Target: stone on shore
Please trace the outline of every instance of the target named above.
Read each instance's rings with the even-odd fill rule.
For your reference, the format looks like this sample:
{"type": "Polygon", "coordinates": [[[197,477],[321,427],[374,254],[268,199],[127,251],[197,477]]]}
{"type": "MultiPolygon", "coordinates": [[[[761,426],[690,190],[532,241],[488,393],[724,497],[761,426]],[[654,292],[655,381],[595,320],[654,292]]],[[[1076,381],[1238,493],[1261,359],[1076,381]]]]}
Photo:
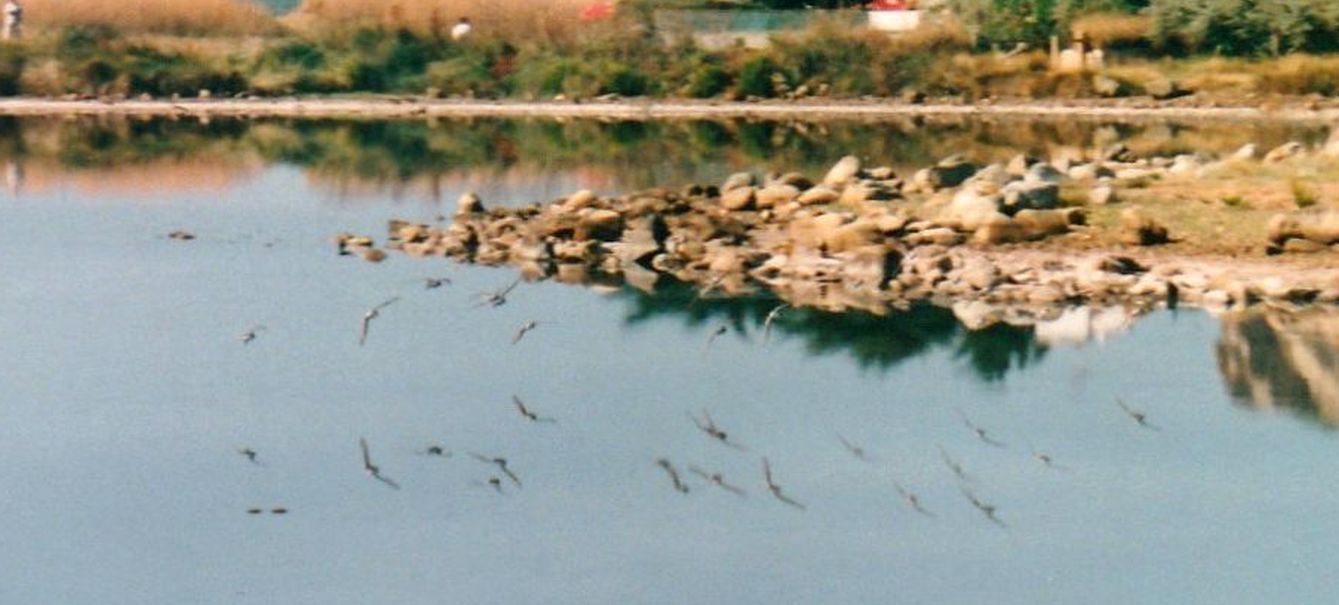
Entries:
{"type": "Polygon", "coordinates": [[[849,155],[840,159],[829,171],[823,179],[822,183],[830,187],[840,187],[849,184],[856,178],[860,171],[861,165],[859,158],[849,155]]]}
{"type": "Polygon", "coordinates": [[[1120,218],[1121,229],[1120,241],[1128,245],[1147,246],[1164,244],[1170,241],[1169,234],[1167,228],[1154,220],[1146,216],[1136,208],[1130,208],[1122,212],[1120,218]]]}
{"type": "Polygon", "coordinates": [[[458,198],[455,217],[463,217],[483,213],[485,210],[482,202],[479,196],[472,192],[465,192],[458,198]]]}

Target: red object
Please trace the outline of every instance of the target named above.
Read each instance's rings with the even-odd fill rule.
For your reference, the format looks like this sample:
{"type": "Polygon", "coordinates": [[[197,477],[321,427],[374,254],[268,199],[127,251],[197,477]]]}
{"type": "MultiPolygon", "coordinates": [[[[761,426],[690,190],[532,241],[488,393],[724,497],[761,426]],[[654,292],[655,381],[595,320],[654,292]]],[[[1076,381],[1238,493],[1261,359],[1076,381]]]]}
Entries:
{"type": "Polygon", "coordinates": [[[596,2],[583,8],[579,14],[579,20],[585,22],[599,21],[611,18],[616,10],[613,2],[596,2]]]}
{"type": "Polygon", "coordinates": [[[908,10],[908,4],[907,0],[875,0],[866,5],[866,9],[874,11],[887,10],[908,10]]]}

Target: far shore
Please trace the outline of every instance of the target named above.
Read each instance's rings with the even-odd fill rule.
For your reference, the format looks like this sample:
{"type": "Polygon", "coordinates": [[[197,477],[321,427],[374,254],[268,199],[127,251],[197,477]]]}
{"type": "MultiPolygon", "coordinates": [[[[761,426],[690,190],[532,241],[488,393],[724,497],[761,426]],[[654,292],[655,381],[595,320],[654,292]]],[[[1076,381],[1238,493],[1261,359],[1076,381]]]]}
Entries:
{"type": "Polygon", "coordinates": [[[918,118],[989,117],[1106,121],[1264,121],[1280,123],[1339,123],[1339,106],[1315,107],[1302,98],[1267,106],[1216,106],[1140,99],[1119,101],[1067,100],[1063,101],[1007,100],[973,103],[930,102],[916,105],[892,99],[731,102],[727,101],[693,101],[637,98],[583,101],[545,101],[442,99],[406,96],[348,97],[146,100],[71,100],[25,97],[0,99],[0,116],[50,116],[89,115],[386,119],[495,117],[500,119],[533,117],[632,120],[762,119],[815,121],[834,120],[872,120],[918,118]]]}

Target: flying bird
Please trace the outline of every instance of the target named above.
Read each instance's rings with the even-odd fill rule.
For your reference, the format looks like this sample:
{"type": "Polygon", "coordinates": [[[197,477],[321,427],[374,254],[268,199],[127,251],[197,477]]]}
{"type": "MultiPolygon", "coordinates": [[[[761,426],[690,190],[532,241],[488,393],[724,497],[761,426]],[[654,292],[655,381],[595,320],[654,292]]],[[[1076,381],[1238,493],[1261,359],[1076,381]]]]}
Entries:
{"type": "Polygon", "coordinates": [[[380,316],[380,311],[399,300],[398,296],[389,299],[377,305],[365,312],[362,319],[359,341],[360,346],[364,345],[368,336],[370,325],[372,321],[380,316]]]}
{"type": "Polygon", "coordinates": [[[419,452],[422,455],[429,456],[450,457],[453,455],[451,451],[443,446],[434,444],[419,452]]]}
{"type": "Polygon", "coordinates": [[[1058,470],[1068,470],[1068,468],[1055,462],[1052,456],[1046,452],[1040,451],[1035,448],[1030,446],[1031,454],[1032,458],[1045,467],[1058,470]]]}
{"type": "Polygon", "coordinates": [[[769,461],[765,456],[762,460],[765,479],[768,489],[776,499],[786,504],[801,510],[807,509],[804,505],[790,498],[784,494],[782,488],[774,482],[769,461]]]}
{"type": "Polygon", "coordinates": [[[239,454],[247,458],[251,463],[263,466],[261,462],[258,459],[258,454],[253,448],[248,447],[237,450],[239,454]]]}
{"type": "Polygon", "coordinates": [[[837,434],[837,438],[841,442],[845,449],[858,459],[864,461],[869,462],[871,460],[866,451],[862,447],[853,444],[846,439],[841,434],[837,434]]]}
{"type": "Polygon", "coordinates": [[[507,459],[502,457],[494,457],[486,456],[478,453],[470,452],[471,457],[482,462],[496,466],[518,487],[521,487],[521,482],[517,475],[509,468],[507,459]]]}
{"type": "Polygon", "coordinates": [[[894,485],[899,494],[910,508],[921,514],[932,517],[936,516],[923,507],[917,494],[911,492],[899,483],[894,482],[894,485]]]}
{"type": "Polygon", "coordinates": [[[764,320],[763,325],[764,332],[763,333],[762,345],[766,346],[770,339],[770,334],[775,321],[783,311],[789,308],[790,304],[782,303],[769,311],[764,320]]]}
{"type": "Polygon", "coordinates": [[[726,325],[722,324],[715,328],[709,336],[703,349],[703,355],[706,354],[716,339],[725,334],[730,330],[726,325]]]}
{"type": "Polygon", "coordinates": [[[960,488],[960,490],[973,506],[992,522],[1002,527],[1007,527],[1007,525],[997,517],[997,507],[982,501],[974,494],[970,491],[964,488],[960,488]]]}
{"type": "Polygon", "coordinates": [[[539,322],[531,320],[533,321],[528,321],[520,327],[514,335],[511,343],[514,345],[524,338],[527,333],[538,327],[539,322]]]}
{"type": "Polygon", "coordinates": [[[704,408],[702,419],[695,417],[690,413],[687,414],[697,427],[707,435],[728,446],[741,451],[749,451],[744,446],[729,439],[728,434],[717,426],[704,408]]]}
{"type": "Polygon", "coordinates": [[[705,480],[741,497],[746,497],[747,493],[743,489],[726,482],[722,474],[718,472],[713,473],[709,473],[695,466],[689,466],[689,471],[701,477],[705,480]]]}
{"type": "Polygon", "coordinates": [[[504,494],[501,480],[496,476],[490,476],[486,482],[472,481],[471,483],[477,487],[493,489],[497,494],[504,494]]]}
{"type": "Polygon", "coordinates": [[[549,417],[543,417],[530,410],[528,406],[517,396],[513,394],[512,399],[514,404],[520,414],[527,419],[533,422],[542,423],[557,423],[556,419],[549,417]]]}
{"type": "Polygon", "coordinates": [[[681,477],[677,470],[667,458],[660,458],[655,461],[657,465],[666,471],[670,478],[675,490],[683,494],[688,494],[690,491],[689,487],[681,481],[681,477]]]}
{"type": "Polygon", "coordinates": [[[971,480],[959,462],[951,457],[941,445],[939,449],[942,459],[945,464],[961,481],[970,482],[971,480]]]}
{"type": "Polygon", "coordinates": [[[263,325],[257,325],[245,332],[241,337],[241,341],[243,345],[248,345],[258,337],[259,332],[263,331],[267,328],[263,325]]]}
{"type": "Polygon", "coordinates": [[[381,474],[380,468],[371,461],[368,444],[364,438],[360,438],[360,445],[364,469],[368,472],[370,476],[379,481],[394,489],[400,489],[400,486],[393,480],[381,474]]]}
{"type": "Polygon", "coordinates": [[[451,279],[444,277],[429,277],[423,279],[424,289],[435,289],[440,288],[445,285],[448,285],[452,283],[451,279]]]}
{"type": "Polygon", "coordinates": [[[994,447],[1001,448],[1007,448],[1006,444],[992,438],[985,429],[975,424],[959,409],[958,413],[966,427],[974,433],[983,442],[994,447]]]}
{"type": "Polygon", "coordinates": [[[522,279],[518,278],[509,285],[497,291],[485,293],[480,295],[481,301],[475,306],[481,306],[498,307],[506,304],[508,294],[521,283],[522,279]]]}
{"type": "Polygon", "coordinates": [[[1159,430],[1157,426],[1153,425],[1147,421],[1147,416],[1142,412],[1131,408],[1117,397],[1116,402],[1120,408],[1138,424],[1143,427],[1153,430],[1159,430]]]}

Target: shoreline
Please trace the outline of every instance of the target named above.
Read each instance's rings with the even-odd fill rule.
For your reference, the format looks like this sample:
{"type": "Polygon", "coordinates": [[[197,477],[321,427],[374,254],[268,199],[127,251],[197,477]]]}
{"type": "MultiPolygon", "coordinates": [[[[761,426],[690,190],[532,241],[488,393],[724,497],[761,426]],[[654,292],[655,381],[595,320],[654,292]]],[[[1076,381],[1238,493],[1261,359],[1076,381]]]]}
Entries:
{"type": "Polygon", "coordinates": [[[1119,103],[1095,101],[1002,101],[976,104],[944,103],[911,104],[895,100],[733,102],[625,99],[605,101],[542,101],[433,99],[410,97],[364,98],[355,99],[335,98],[135,100],[68,100],[20,97],[0,100],[0,116],[21,117],[63,116],[204,117],[342,119],[518,118],[649,120],[685,120],[742,119],[821,121],[871,121],[901,119],[968,118],[1012,118],[1114,122],[1167,121],[1190,122],[1259,122],[1312,124],[1339,124],[1339,107],[1309,108],[1302,104],[1266,109],[1256,106],[1201,106],[1140,100],[1119,103]]]}

